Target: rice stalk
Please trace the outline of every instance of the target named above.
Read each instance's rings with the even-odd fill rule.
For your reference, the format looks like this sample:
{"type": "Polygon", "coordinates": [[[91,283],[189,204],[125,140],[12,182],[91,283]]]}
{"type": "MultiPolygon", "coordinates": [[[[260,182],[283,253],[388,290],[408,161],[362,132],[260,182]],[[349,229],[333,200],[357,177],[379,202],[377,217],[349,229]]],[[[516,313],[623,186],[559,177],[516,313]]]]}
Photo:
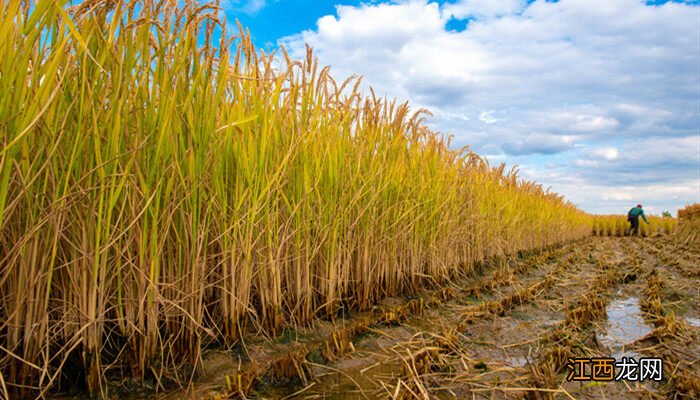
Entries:
{"type": "Polygon", "coordinates": [[[230,37],[217,3],[162,1],[86,1],[71,7],[67,1],[0,1],[0,206],[0,372],[10,398],[31,398],[75,384],[60,377],[67,366],[83,372],[77,385],[92,394],[107,395],[106,382],[113,377],[160,378],[168,371],[200,367],[201,348],[215,342],[234,344],[247,331],[276,336],[288,325],[305,324],[318,317],[334,318],[343,301],[352,309],[366,309],[384,297],[413,290],[427,282],[440,285],[456,274],[468,272],[487,259],[551,246],[591,235],[591,218],[561,197],[501,166],[494,168],[467,148],[454,150],[447,138],[424,125],[427,112],[362,92],[358,79],[338,83],[310,52],[302,61],[256,51],[245,31],[230,37]]]}

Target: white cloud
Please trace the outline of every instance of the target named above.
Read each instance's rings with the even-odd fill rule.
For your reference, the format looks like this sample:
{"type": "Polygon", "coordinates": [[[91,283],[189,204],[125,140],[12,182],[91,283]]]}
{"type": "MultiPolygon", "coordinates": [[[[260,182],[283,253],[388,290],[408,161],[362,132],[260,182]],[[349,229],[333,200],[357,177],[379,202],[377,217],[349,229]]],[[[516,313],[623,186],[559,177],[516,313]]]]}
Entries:
{"type": "Polygon", "coordinates": [[[617,149],[618,148],[610,147],[602,147],[604,148],[599,148],[593,149],[591,153],[596,156],[599,157],[603,158],[607,160],[614,160],[618,157],[619,153],[617,149]]]}
{"type": "Polygon", "coordinates": [[[515,13],[521,10],[524,6],[524,2],[520,0],[466,0],[451,4],[449,3],[444,6],[444,14],[459,19],[464,19],[472,17],[496,17],[515,13]]]}
{"type": "Polygon", "coordinates": [[[491,110],[487,111],[482,111],[479,116],[479,119],[483,122],[489,124],[497,123],[498,119],[494,118],[493,115],[495,111],[494,110],[491,110]]]}
{"type": "MultiPolygon", "coordinates": [[[[529,5],[519,0],[465,0],[441,6],[426,0],[411,0],[392,3],[337,7],[336,15],[320,18],[317,28],[280,40],[295,56],[302,57],[305,43],[310,43],[322,63],[330,65],[339,79],[355,73],[363,74],[365,85],[371,85],[378,94],[410,101],[416,107],[427,107],[436,115],[429,122],[436,130],[455,135],[454,146],[469,145],[482,154],[505,155],[524,166],[548,163],[560,166],[561,172],[582,180],[574,187],[552,182],[553,190],[566,194],[579,187],[615,188],[639,167],[648,178],[660,183],[669,175],[674,186],[698,180],[699,148],[692,140],[700,131],[700,28],[697,5],[669,3],[659,6],[646,5],[643,0],[561,0],[557,3],[538,0],[529,5]],[[466,29],[460,32],[445,28],[450,19],[470,19],[466,29]]],[[[598,206],[590,199],[581,205],[590,210],[598,206]]]]}
{"type": "Polygon", "coordinates": [[[551,187],[561,193],[565,193],[567,198],[575,204],[585,207],[587,211],[600,214],[606,214],[610,213],[623,214],[631,207],[639,203],[643,204],[649,213],[660,215],[662,211],[670,211],[673,215],[687,203],[700,202],[700,179],[693,179],[659,183],[649,183],[641,179],[632,179],[616,184],[611,184],[575,175],[561,169],[533,168],[522,168],[521,172],[523,177],[536,180],[546,187],[551,187]]]}

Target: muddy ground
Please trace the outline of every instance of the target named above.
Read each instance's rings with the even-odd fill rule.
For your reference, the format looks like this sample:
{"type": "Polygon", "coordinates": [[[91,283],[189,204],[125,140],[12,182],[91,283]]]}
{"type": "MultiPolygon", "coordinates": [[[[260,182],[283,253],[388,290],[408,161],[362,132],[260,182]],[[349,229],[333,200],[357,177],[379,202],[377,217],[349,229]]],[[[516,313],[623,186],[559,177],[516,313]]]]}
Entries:
{"type": "Polygon", "coordinates": [[[253,338],[226,350],[206,350],[203,355],[203,374],[183,390],[160,394],[119,391],[119,398],[198,399],[240,398],[265,399],[496,399],[506,398],[619,399],[696,398],[700,395],[700,252],[696,246],[678,246],[669,238],[595,237],[535,254],[487,263],[478,275],[456,280],[446,287],[427,289],[408,298],[393,298],[364,313],[346,313],[336,321],[318,321],[311,327],[287,331],[279,338],[253,338]],[[568,359],[576,357],[658,357],[664,359],[664,379],[660,381],[568,382],[568,359]]]}

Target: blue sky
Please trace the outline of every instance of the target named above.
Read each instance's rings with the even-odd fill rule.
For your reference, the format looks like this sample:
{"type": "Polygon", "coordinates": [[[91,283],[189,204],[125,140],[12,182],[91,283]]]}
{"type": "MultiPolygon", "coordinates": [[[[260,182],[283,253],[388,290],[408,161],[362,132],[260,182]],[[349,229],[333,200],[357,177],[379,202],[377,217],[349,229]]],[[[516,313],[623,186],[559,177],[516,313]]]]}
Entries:
{"type": "Polygon", "coordinates": [[[250,30],[254,41],[257,47],[265,49],[273,49],[280,38],[298,33],[302,31],[314,28],[318,19],[326,15],[334,15],[336,4],[360,6],[361,1],[348,1],[342,2],[327,0],[248,0],[242,1],[228,0],[221,4],[229,17],[239,20],[244,27],[250,30]]]}
{"type": "Polygon", "coordinates": [[[335,77],[341,79],[353,74],[363,74],[365,88],[431,110],[435,116],[428,121],[433,129],[453,136],[454,146],[468,145],[493,163],[518,164],[523,177],[535,180],[563,195],[587,211],[598,213],[621,213],[641,201],[650,212],[673,211],[687,203],[700,202],[700,8],[697,1],[587,0],[533,1],[509,0],[398,1],[262,0],[223,0],[222,5],[231,26],[236,18],[251,32],[255,45],[270,51],[283,44],[293,56],[301,57],[308,42],[323,65],[330,65],[335,77]]]}

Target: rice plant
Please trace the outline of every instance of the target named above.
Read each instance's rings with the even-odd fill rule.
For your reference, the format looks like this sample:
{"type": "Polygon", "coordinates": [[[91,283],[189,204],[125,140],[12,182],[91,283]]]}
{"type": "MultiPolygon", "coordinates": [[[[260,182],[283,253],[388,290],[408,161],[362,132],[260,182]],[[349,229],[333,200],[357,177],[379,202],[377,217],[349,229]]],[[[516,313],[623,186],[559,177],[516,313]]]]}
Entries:
{"type": "Polygon", "coordinates": [[[0,0],[0,280],[0,376],[11,398],[31,398],[72,383],[61,372],[69,367],[83,371],[77,383],[91,393],[105,395],[108,378],[160,376],[185,364],[199,367],[201,347],[214,343],[234,343],[246,332],[275,335],[287,324],[306,324],[314,318],[333,318],[342,301],[355,309],[365,309],[383,297],[416,289],[426,281],[439,282],[468,271],[484,258],[547,246],[591,235],[591,217],[559,197],[501,167],[494,168],[468,149],[454,149],[447,138],[425,126],[426,112],[364,93],[357,78],[339,82],[308,53],[305,60],[291,60],[284,51],[272,55],[256,51],[245,32],[231,36],[216,3],[158,0],[126,1],[88,0],[72,6],[66,1],[0,0]]]}
{"type": "MultiPolygon", "coordinates": [[[[592,227],[593,235],[600,236],[615,236],[619,237],[629,234],[629,229],[630,225],[625,215],[596,215],[592,217],[592,227]]],[[[639,235],[644,237],[665,234],[671,234],[676,228],[678,224],[678,219],[666,217],[647,216],[648,224],[640,220],[639,229],[639,235]]]]}
{"type": "Polygon", "coordinates": [[[678,210],[678,228],[674,234],[674,239],[680,243],[689,244],[700,244],[700,203],[695,203],[678,210]]]}

